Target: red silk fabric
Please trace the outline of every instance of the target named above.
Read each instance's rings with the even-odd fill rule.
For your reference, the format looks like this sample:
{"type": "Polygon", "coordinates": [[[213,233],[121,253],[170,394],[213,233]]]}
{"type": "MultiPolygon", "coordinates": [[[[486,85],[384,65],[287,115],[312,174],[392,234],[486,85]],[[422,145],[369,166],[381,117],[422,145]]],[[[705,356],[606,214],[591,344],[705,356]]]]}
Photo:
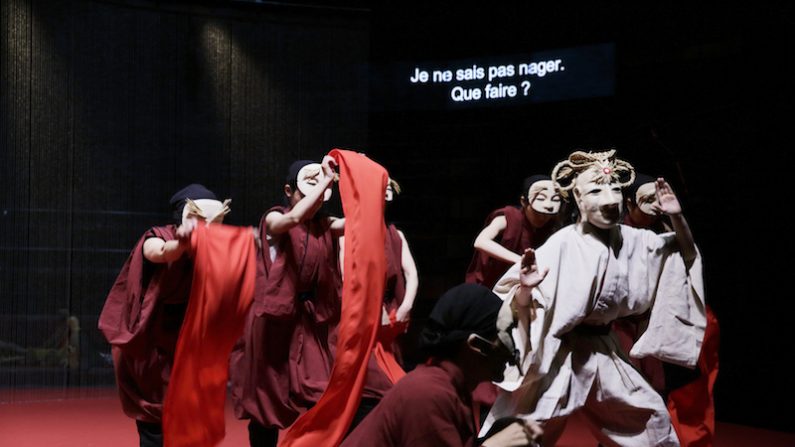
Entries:
{"type": "Polygon", "coordinates": [[[208,227],[200,223],[193,232],[191,239],[191,250],[194,255],[194,268],[190,299],[177,344],[175,359],[165,400],[163,419],[164,445],[170,447],[214,446],[223,439],[225,433],[224,406],[228,373],[228,359],[233,346],[243,332],[246,313],[252,302],[256,270],[255,245],[251,229],[217,224],[208,227]]]}
{"type": "Polygon", "coordinates": [[[700,355],[697,364],[701,374],[696,380],[669,393],[667,405],[671,416],[671,420],[682,447],[711,447],[714,441],[715,429],[715,420],[713,394],[714,385],[717,377],[719,364],[718,356],[719,340],[719,328],[717,319],[709,306],[707,306],[707,325],[700,355]]]}
{"type": "Polygon", "coordinates": [[[345,218],[345,250],[344,265],[345,277],[342,290],[342,307],[336,356],[328,387],[315,406],[300,417],[282,436],[279,446],[301,447],[336,446],[341,442],[358,407],[366,376],[368,363],[375,341],[380,322],[386,270],[385,245],[384,197],[388,176],[385,169],[365,156],[351,151],[335,149],[329,155],[335,159],[340,169],[339,187],[345,218]]]}

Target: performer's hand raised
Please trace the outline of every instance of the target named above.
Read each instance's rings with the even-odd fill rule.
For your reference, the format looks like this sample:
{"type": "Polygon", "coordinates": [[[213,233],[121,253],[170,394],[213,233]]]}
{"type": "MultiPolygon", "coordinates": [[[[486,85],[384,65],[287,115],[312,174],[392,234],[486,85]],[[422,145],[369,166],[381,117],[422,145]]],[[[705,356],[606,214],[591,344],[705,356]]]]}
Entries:
{"type": "Polygon", "coordinates": [[[521,265],[520,282],[522,287],[531,288],[535,287],[543,281],[549,271],[548,267],[540,271],[539,271],[536,261],[534,249],[527,248],[522,255],[521,265]]]}
{"type": "Polygon", "coordinates": [[[656,181],[656,189],[657,203],[653,206],[654,212],[663,213],[667,215],[676,215],[682,213],[682,208],[680,203],[669,184],[662,178],[658,178],[656,181]]]}

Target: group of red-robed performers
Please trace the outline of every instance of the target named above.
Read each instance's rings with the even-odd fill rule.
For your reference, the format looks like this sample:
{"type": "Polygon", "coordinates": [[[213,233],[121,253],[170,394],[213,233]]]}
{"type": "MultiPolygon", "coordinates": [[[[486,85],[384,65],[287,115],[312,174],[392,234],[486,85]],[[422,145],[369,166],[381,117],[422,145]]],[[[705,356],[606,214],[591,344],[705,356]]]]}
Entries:
{"type": "MultiPolygon", "coordinates": [[[[192,446],[217,444],[224,437],[223,402],[230,383],[236,416],[248,419],[251,446],[292,445],[339,445],[404,375],[396,339],[405,330],[417,289],[417,272],[403,233],[384,222],[384,202],[400,189],[380,166],[358,153],[335,150],[320,163],[304,160],[291,164],[284,184],[285,204],[271,208],[262,217],[258,231],[221,224],[230,207],[201,185],[190,185],[171,197],[177,225],[152,228],[141,238],[125,264],[108,297],[98,325],[111,343],[118,386],[125,413],[136,420],[141,445],[192,446]],[[320,210],[334,180],[339,179],[345,219],[332,218],[320,210]]],[[[549,177],[535,176],[524,181],[521,207],[506,207],[493,213],[475,243],[477,250],[466,279],[491,288],[511,265],[521,261],[525,249],[539,247],[560,225],[560,195],[549,177]]],[[[711,390],[717,368],[716,357],[717,331],[711,341],[705,340],[696,380],[687,384],[691,391],[674,390],[667,396],[673,422],[682,445],[710,445],[713,430],[711,390]]],[[[478,413],[494,403],[495,386],[488,382],[474,391],[475,434],[480,421],[478,413]]]]}
{"type": "Polygon", "coordinates": [[[185,414],[208,403],[219,409],[216,398],[230,382],[236,415],[249,420],[250,445],[305,445],[317,426],[324,427],[324,443],[338,444],[405,372],[400,365],[397,337],[405,331],[417,289],[417,271],[404,236],[394,225],[384,223],[384,203],[400,190],[381,167],[361,154],[336,149],[320,163],[304,160],[291,164],[284,186],[285,204],[268,209],[261,220],[259,231],[220,224],[230,208],[202,185],[189,185],[171,198],[177,224],[150,229],[139,241],[114,284],[102,312],[99,326],[112,345],[116,375],[125,414],[135,419],[142,445],[213,445],[223,438],[223,414],[205,415],[185,424],[185,414]],[[320,207],[329,197],[333,180],[340,179],[340,191],[347,220],[324,215],[320,207]],[[189,377],[190,364],[198,377],[189,377]],[[342,270],[346,271],[345,287],[342,280],[342,270]]]}

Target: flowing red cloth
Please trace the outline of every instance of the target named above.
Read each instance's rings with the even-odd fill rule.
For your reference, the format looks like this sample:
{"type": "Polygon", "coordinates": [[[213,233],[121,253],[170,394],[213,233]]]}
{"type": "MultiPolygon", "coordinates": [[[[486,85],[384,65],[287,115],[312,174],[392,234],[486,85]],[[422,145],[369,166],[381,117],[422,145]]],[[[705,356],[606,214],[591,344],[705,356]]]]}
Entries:
{"type": "Polygon", "coordinates": [[[354,152],[335,149],[329,155],[335,159],[340,169],[340,192],[345,218],[345,247],[342,309],[336,357],[328,387],[316,405],[301,417],[285,432],[280,441],[279,446],[335,446],[340,443],[348,428],[358,407],[367,371],[368,362],[372,351],[380,321],[386,269],[386,259],[384,253],[385,235],[384,212],[384,193],[388,177],[386,169],[364,156],[354,152]]]}
{"type": "Polygon", "coordinates": [[[707,309],[707,325],[701,351],[697,365],[700,371],[700,376],[694,381],[671,392],[668,397],[667,405],[671,416],[671,420],[682,447],[709,447],[713,445],[715,430],[715,420],[713,396],[714,383],[717,377],[719,364],[718,358],[719,336],[719,328],[717,319],[708,305],[707,309]]]}
{"type": "Polygon", "coordinates": [[[191,250],[194,255],[193,282],[188,306],[178,340],[174,364],[164,406],[163,419],[164,446],[169,447],[198,446],[213,446],[222,440],[225,434],[224,413],[229,355],[235,342],[242,334],[245,318],[253,297],[256,269],[254,237],[251,229],[217,224],[208,227],[199,224],[191,235],[191,250]]]}

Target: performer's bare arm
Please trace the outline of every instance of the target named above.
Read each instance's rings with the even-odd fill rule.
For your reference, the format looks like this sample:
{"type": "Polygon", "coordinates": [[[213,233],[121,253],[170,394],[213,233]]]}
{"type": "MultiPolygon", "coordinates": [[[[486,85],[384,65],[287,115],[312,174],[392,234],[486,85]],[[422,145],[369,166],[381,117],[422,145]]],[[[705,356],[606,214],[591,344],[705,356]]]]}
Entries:
{"type": "Polygon", "coordinates": [[[189,219],[177,229],[178,239],[169,241],[156,237],[149,238],[144,242],[143,251],[144,257],[151,262],[158,263],[162,263],[173,262],[181,257],[190,244],[190,235],[198,221],[195,219],[189,219]]]}
{"type": "Polygon", "coordinates": [[[513,264],[517,263],[521,260],[521,256],[509,250],[501,245],[495,240],[501,232],[505,230],[507,226],[507,221],[505,216],[496,216],[479,234],[474,243],[474,247],[494,258],[513,264]]]}
{"type": "Polygon", "coordinates": [[[345,218],[330,217],[330,222],[331,220],[330,229],[333,236],[338,238],[344,236],[344,232],[345,218]]]}
{"type": "Polygon", "coordinates": [[[669,216],[672,225],[676,235],[677,242],[680,248],[682,256],[688,267],[697,256],[697,251],[691,231],[683,214],[681,205],[669,184],[662,178],[657,178],[656,185],[657,202],[659,203],[657,211],[664,213],[669,216]]]}
{"type": "Polygon", "coordinates": [[[275,211],[269,213],[266,217],[266,229],[268,233],[273,236],[283,234],[300,223],[312,217],[318,210],[323,203],[324,192],[334,180],[334,171],[332,167],[334,161],[331,157],[325,156],[321,165],[324,172],[323,177],[319,179],[317,185],[286,213],[282,213],[275,211]]]}
{"type": "Polygon", "coordinates": [[[418,287],[418,275],[415,262],[403,233],[397,230],[402,242],[401,265],[405,281],[405,291],[403,300],[396,312],[396,319],[399,321],[408,321],[410,314],[416,295],[418,287]]]}

